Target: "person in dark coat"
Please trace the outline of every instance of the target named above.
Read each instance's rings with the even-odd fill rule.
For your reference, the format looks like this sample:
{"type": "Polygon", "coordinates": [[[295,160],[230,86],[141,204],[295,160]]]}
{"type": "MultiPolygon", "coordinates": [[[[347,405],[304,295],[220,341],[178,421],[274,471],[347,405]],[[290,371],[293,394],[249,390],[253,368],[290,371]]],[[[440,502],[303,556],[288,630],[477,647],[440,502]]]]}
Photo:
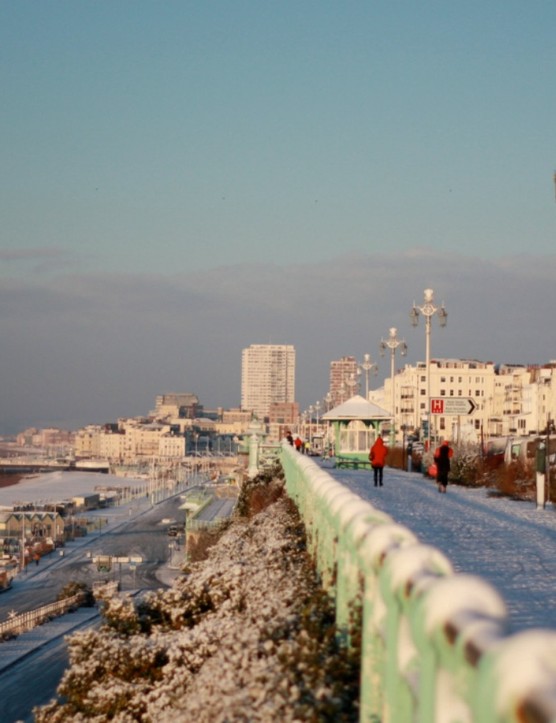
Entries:
{"type": "Polygon", "coordinates": [[[382,438],[383,437],[378,437],[370,449],[369,458],[373,470],[374,478],[374,486],[383,486],[383,470],[385,463],[388,450],[382,438]]]}
{"type": "Polygon", "coordinates": [[[436,478],[438,486],[438,491],[442,493],[446,493],[448,478],[451,466],[450,460],[453,454],[453,450],[449,447],[449,443],[446,439],[436,450],[434,455],[434,459],[436,466],[436,478]]]}

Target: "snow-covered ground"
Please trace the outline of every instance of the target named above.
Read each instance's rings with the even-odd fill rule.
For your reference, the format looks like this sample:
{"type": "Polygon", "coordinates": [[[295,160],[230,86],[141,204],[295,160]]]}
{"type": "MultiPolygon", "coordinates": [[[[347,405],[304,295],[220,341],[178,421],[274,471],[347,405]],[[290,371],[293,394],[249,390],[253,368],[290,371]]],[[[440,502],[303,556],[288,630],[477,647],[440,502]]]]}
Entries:
{"type": "Polygon", "coordinates": [[[503,597],[508,607],[510,624],[513,631],[537,627],[556,629],[556,508],[551,504],[537,510],[535,502],[521,502],[490,496],[485,488],[473,489],[449,485],[447,495],[439,494],[435,483],[419,474],[384,468],[384,487],[373,487],[372,472],[332,469],[323,463],[332,476],[373,505],[413,531],[423,543],[434,545],[450,559],[456,571],[477,575],[490,582],[503,597]]]}
{"type": "Polygon", "coordinates": [[[130,487],[134,489],[145,488],[147,481],[130,478],[118,477],[114,475],[97,473],[56,471],[25,478],[15,485],[0,488],[0,507],[10,507],[17,502],[55,502],[63,500],[70,500],[75,496],[95,492],[96,486],[121,488],[130,487]]]}

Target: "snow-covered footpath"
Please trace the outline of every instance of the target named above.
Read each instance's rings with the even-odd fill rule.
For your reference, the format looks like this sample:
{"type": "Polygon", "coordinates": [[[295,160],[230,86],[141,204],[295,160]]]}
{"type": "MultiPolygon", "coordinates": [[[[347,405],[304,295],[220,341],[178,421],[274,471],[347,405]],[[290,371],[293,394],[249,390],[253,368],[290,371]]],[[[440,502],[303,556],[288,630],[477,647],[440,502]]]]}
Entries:
{"type": "Polygon", "coordinates": [[[511,630],[516,631],[538,627],[556,629],[556,510],[552,504],[538,510],[535,503],[492,496],[492,491],[485,488],[475,489],[449,485],[447,495],[438,494],[436,483],[416,473],[408,473],[386,468],[383,487],[374,488],[371,474],[367,471],[326,469],[334,478],[415,533],[421,542],[435,546],[448,557],[457,571],[476,575],[490,582],[500,593],[507,605],[511,630]]]}
{"type": "Polygon", "coordinates": [[[292,502],[283,497],[253,518],[237,520],[210,551],[208,560],[196,564],[169,589],[149,594],[137,609],[131,600],[117,599],[107,603],[106,618],[110,626],[102,632],[93,630],[76,634],[69,642],[71,667],[66,673],[60,688],[66,702],[45,707],[36,715],[38,723],[75,720],[158,721],[194,720],[201,723],[233,721],[357,720],[358,684],[357,662],[337,649],[334,634],[334,615],[329,602],[320,590],[306,554],[303,529],[292,502]]]}

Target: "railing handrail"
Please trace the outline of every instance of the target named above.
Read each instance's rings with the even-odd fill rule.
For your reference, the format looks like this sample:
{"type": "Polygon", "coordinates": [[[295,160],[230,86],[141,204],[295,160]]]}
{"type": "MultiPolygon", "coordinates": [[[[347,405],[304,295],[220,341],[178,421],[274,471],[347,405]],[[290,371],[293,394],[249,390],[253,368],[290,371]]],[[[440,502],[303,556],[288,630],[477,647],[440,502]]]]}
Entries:
{"type": "Polygon", "coordinates": [[[78,592],[72,596],[40,607],[20,614],[0,623],[0,638],[9,633],[19,633],[32,629],[43,622],[52,615],[60,615],[65,613],[72,607],[82,602],[84,598],[84,592],[78,592]]]}
{"type": "Polygon", "coordinates": [[[306,527],[309,546],[323,584],[335,600],[338,636],[348,643],[360,623],[362,636],[360,721],[387,721],[395,723],[419,722],[500,723],[556,721],[556,630],[535,630],[512,634],[508,633],[506,605],[496,590],[480,577],[455,573],[449,560],[437,548],[421,544],[409,528],[396,524],[390,517],[350,491],[308,457],[301,455],[285,442],[280,455],[285,474],[287,491],[298,507],[306,527]]]}

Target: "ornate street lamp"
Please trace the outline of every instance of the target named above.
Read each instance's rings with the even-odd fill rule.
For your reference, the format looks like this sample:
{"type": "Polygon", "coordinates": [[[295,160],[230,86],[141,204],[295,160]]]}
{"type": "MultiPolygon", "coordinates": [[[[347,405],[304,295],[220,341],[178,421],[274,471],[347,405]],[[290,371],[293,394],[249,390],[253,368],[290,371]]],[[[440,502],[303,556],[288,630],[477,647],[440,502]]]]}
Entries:
{"type": "Polygon", "coordinates": [[[387,340],[381,339],[380,343],[381,355],[384,355],[386,349],[389,349],[391,354],[391,386],[392,420],[390,436],[391,438],[391,448],[393,448],[395,443],[395,356],[396,351],[399,347],[401,355],[404,356],[407,352],[407,346],[404,340],[398,339],[397,334],[397,329],[393,327],[389,329],[389,336],[387,340]]]}
{"type": "Polygon", "coordinates": [[[363,362],[360,364],[360,368],[364,371],[365,375],[366,400],[368,400],[369,394],[369,373],[372,372],[376,375],[378,370],[378,366],[373,362],[369,353],[365,353],[363,362]]]}
{"type": "Polygon", "coordinates": [[[439,307],[435,306],[433,302],[434,298],[434,292],[431,288],[424,291],[424,302],[423,306],[418,306],[414,303],[410,315],[411,321],[413,326],[417,326],[420,313],[425,317],[426,351],[426,411],[425,416],[428,421],[427,428],[427,449],[430,445],[431,432],[430,415],[430,350],[431,320],[435,312],[438,316],[441,328],[447,325],[447,313],[444,307],[444,303],[439,307]]]}
{"type": "Polygon", "coordinates": [[[314,407],[316,414],[316,419],[317,431],[318,433],[319,417],[319,413],[321,406],[321,405],[320,401],[316,401],[314,407]]]}
{"type": "Polygon", "coordinates": [[[346,383],[349,388],[350,397],[351,396],[353,396],[356,392],[359,383],[354,373],[351,373],[349,377],[346,381],[346,383]]]}

